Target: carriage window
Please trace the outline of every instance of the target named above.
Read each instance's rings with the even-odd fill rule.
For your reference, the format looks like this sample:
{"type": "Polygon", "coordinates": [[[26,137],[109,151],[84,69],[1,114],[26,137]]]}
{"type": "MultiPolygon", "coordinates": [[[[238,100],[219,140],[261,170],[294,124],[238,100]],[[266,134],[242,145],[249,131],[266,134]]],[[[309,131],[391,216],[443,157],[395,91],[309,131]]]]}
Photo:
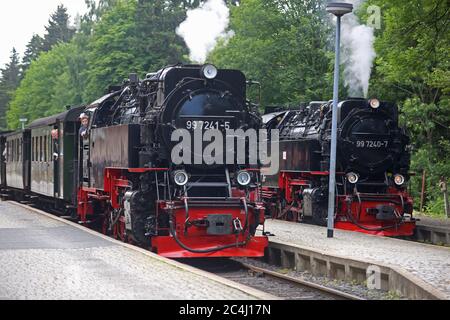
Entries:
{"type": "Polygon", "coordinates": [[[45,135],[43,138],[42,136],[43,140],[43,148],[44,146],[43,155],[43,161],[46,162],[47,162],[47,140],[45,135]]]}
{"type": "Polygon", "coordinates": [[[33,147],[32,156],[32,160],[35,161],[36,161],[36,139],[34,136],[32,139],[32,149],[33,147]]]}
{"type": "Polygon", "coordinates": [[[42,162],[43,160],[43,156],[42,149],[43,151],[42,140],[42,136],[40,136],[39,139],[39,162],[42,162]]]}
{"type": "Polygon", "coordinates": [[[44,162],[44,147],[45,141],[43,136],[41,136],[40,139],[40,161],[43,162],[44,162]]]}
{"type": "Polygon", "coordinates": [[[34,161],[34,146],[33,141],[34,143],[34,139],[32,136],[31,141],[31,153],[30,158],[31,156],[31,161],[34,161]]]}
{"type": "Polygon", "coordinates": [[[22,140],[21,138],[19,139],[18,140],[17,153],[18,157],[17,158],[19,162],[22,161],[22,157],[21,159],[22,154],[21,153],[22,140]]]}
{"type": "Polygon", "coordinates": [[[16,160],[16,140],[13,140],[12,143],[12,162],[15,162],[16,160]]]}
{"type": "Polygon", "coordinates": [[[38,147],[39,139],[38,137],[34,137],[34,161],[37,162],[39,161],[38,155],[39,151],[38,147]]]}
{"type": "Polygon", "coordinates": [[[52,143],[52,137],[50,134],[48,137],[48,160],[51,161],[53,160],[52,143]]]}
{"type": "Polygon", "coordinates": [[[19,141],[18,156],[18,160],[21,161],[22,161],[22,137],[19,141]]]}

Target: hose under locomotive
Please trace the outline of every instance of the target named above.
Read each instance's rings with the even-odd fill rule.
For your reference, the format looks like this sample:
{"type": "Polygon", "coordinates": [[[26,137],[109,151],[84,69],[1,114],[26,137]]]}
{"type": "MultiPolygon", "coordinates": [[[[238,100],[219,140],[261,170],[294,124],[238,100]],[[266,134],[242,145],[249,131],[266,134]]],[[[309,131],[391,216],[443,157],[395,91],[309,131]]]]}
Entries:
{"type": "MultiPolygon", "coordinates": [[[[179,238],[174,227],[174,214],[171,212],[169,212],[170,216],[171,217],[169,221],[170,227],[170,232],[172,236],[180,247],[190,252],[200,254],[204,254],[216,252],[232,248],[237,248],[246,246],[251,239],[251,235],[249,232],[246,241],[242,242],[238,242],[238,241],[234,244],[226,245],[208,249],[200,250],[191,248],[183,243],[179,238]]],[[[246,223],[244,228],[242,228],[241,233],[245,233],[247,231],[249,222],[249,216],[247,203],[244,198],[243,200],[245,211],[245,219],[246,223]]],[[[185,222],[186,226],[188,225],[189,221],[189,216],[187,204],[187,198],[184,202],[185,204],[186,214],[187,218],[185,222]]]]}

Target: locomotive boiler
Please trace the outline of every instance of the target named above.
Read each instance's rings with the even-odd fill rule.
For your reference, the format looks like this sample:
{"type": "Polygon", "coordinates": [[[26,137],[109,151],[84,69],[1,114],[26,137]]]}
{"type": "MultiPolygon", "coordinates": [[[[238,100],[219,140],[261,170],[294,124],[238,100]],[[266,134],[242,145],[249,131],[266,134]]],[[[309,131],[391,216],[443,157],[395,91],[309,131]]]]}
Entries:
{"type": "Polygon", "coordinates": [[[142,81],[134,74],[120,87],[112,87],[110,93],[86,107],[85,112],[90,118],[88,134],[81,144],[79,159],[79,181],[77,215],[82,222],[97,221],[104,232],[117,238],[147,247],[161,255],[173,258],[194,257],[263,256],[268,242],[265,235],[256,236],[257,228],[264,223],[264,208],[261,195],[260,173],[258,167],[230,162],[206,163],[202,157],[206,142],[197,141],[210,130],[226,134],[227,130],[244,130],[261,128],[261,118],[246,98],[246,77],[238,70],[218,70],[212,65],[175,65],[147,75],[142,81]],[[192,145],[192,151],[180,151],[185,162],[175,163],[172,156],[180,154],[178,139],[173,139],[174,133],[180,130],[191,139],[186,145],[192,145]]]}
{"type": "MultiPolygon", "coordinates": [[[[338,132],[335,224],[335,228],[387,236],[408,236],[413,234],[415,221],[412,215],[413,209],[412,200],[407,191],[410,161],[409,138],[404,129],[398,126],[398,109],[395,104],[377,100],[349,99],[340,103],[338,109],[338,132]]],[[[280,137],[280,174],[265,177],[264,195],[270,215],[275,218],[298,221],[310,220],[319,225],[326,225],[327,221],[331,134],[332,102],[313,102],[296,110],[284,110],[264,115],[266,129],[278,129],[280,137]]]]}

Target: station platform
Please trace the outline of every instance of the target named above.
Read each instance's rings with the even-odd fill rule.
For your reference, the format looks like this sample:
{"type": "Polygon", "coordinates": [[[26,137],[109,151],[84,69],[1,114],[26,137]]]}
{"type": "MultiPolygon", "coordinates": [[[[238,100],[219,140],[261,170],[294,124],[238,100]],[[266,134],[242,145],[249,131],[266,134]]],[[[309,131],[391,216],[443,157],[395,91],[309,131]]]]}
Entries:
{"type": "Polygon", "coordinates": [[[274,299],[270,295],[171,260],[163,258],[145,250],[122,243],[70,222],[57,218],[38,210],[33,209],[11,202],[0,202],[0,300],[158,300],[237,300],[274,299]]]}
{"type": "Polygon", "coordinates": [[[272,243],[278,243],[290,244],[336,256],[367,262],[376,265],[392,266],[416,277],[439,292],[445,299],[450,299],[450,248],[390,238],[373,236],[355,232],[336,230],[334,239],[327,239],[327,228],[312,225],[273,220],[266,220],[265,229],[275,235],[269,238],[272,243]]]}
{"type": "Polygon", "coordinates": [[[445,228],[450,228],[450,218],[435,218],[424,216],[419,215],[418,217],[416,214],[416,218],[420,219],[419,220],[417,223],[417,225],[422,226],[437,226],[445,228]]]}

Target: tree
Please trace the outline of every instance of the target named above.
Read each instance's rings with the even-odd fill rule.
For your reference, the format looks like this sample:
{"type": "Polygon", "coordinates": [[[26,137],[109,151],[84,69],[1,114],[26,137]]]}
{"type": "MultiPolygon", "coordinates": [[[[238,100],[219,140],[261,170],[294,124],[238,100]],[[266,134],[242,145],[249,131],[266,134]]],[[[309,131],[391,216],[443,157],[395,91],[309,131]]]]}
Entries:
{"type": "Polygon", "coordinates": [[[219,44],[210,56],[210,60],[222,67],[242,69],[250,79],[261,81],[263,89],[263,104],[282,104],[328,98],[330,94],[331,82],[330,69],[331,61],[329,51],[330,47],[329,42],[330,28],[325,9],[325,1],[317,0],[302,1],[298,0],[285,1],[277,0],[264,1],[260,0],[241,1],[240,6],[232,7],[231,16],[231,28],[236,34],[230,41],[219,44]]]}
{"type": "Polygon", "coordinates": [[[34,34],[32,38],[28,44],[27,45],[22,61],[22,65],[23,73],[27,72],[26,71],[29,67],[32,61],[36,60],[39,55],[43,50],[43,46],[44,40],[40,35],[34,34]]]}
{"type": "Polygon", "coordinates": [[[21,75],[20,64],[19,56],[15,48],[13,48],[10,59],[10,62],[6,64],[4,68],[0,70],[1,77],[0,80],[0,131],[5,130],[7,126],[6,123],[6,118],[5,118],[8,106],[14,91],[18,87],[20,80],[21,75]]]}
{"type": "Polygon", "coordinates": [[[235,36],[228,41],[221,44],[211,54],[210,59],[220,67],[224,67],[242,69],[251,79],[261,81],[263,89],[263,103],[268,104],[298,103],[304,101],[328,99],[332,92],[331,62],[330,45],[330,27],[325,8],[325,1],[319,0],[291,0],[287,1],[277,0],[249,0],[242,1],[240,5],[232,8],[231,15],[231,29],[235,32],[235,36]]]}
{"type": "Polygon", "coordinates": [[[70,41],[75,33],[75,30],[69,26],[69,15],[67,14],[67,10],[63,5],[59,5],[54,13],[51,15],[47,26],[45,27],[46,31],[43,42],[43,50],[48,51],[55,45],[61,42],[66,42],[70,41]]]}
{"type": "MultiPolygon", "coordinates": [[[[450,10],[448,2],[437,0],[372,0],[367,5],[375,4],[381,7],[383,15],[383,29],[378,32],[376,43],[377,57],[375,74],[372,80],[373,87],[372,91],[381,96],[389,97],[398,100],[402,113],[402,118],[411,133],[414,151],[412,165],[412,170],[420,172],[426,169],[429,174],[429,180],[428,190],[433,190],[429,195],[430,205],[435,206],[433,210],[442,211],[435,203],[440,197],[437,186],[440,176],[450,177],[450,164],[447,156],[450,152],[450,63],[448,53],[450,46],[450,10]]],[[[417,197],[420,184],[420,177],[415,177],[413,181],[413,194],[417,197]]]]}
{"type": "Polygon", "coordinates": [[[40,118],[56,114],[65,110],[66,105],[81,104],[81,93],[83,89],[82,77],[80,80],[80,71],[83,67],[83,61],[76,45],[72,43],[55,45],[51,51],[42,53],[37,59],[33,61],[11,100],[10,107],[7,113],[8,127],[11,129],[17,129],[20,125],[19,118],[25,117],[30,121],[40,118]]]}
{"type": "Polygon", "coordinates": [[[187,4],[180,0],[172,1],[157,0],[151,1],[145,0],[118,1],[108,10],[102,13],[102,19],[95,24],[93,35],[88,44],[87,69],[85,75],[87,79],[87,85],[84,97],[86,101],[94,99],[101,95],[109,85],[121,83],[132,71],[144,75],[150,71],[155,71],[169,64],[181,62],[187,50],[183,40],[176,35],[175,31],[177,26],[185,19],[186,13],[184,8],[187,4]]]}
{"type": "Polygon", "coordinates": [[[136,1],[118,1],[115,6],[103,14],[102,18],[94,27],[94,31],[88,45],[87,64],[87,70],[85,74],[87,81],[87,85],[84,97],[86,101],[95,99],[102,95],[108,86],[119,83],[131,72],[135,72],[140,69],[136,59],[137,52],[134,50],[136,26],[135,22],[136,6],[136,1]]]}
{"type": "Polygon", "coordinates": [[[183,58],[188,52],[184,41],[176,34],[175,29],[186,19],[186,10],[198,5],[198,1],[177,0],[168,2],[163,0],[156,0],[152,1],[144,0],[138,0],[136,15],[135,21],[136,21],[135,47],[138,54],[139,63],[143,71],[154,71],[168,64],[175,64],[187,59],[183,58]]]}
{"type": "Polygon", "coordinates": [[[81,32],[86,35],[90,35],[94,27],[95,23],[97,23],[102,15],[114,7],[118,0],[85,0],[86,5],[89,11],[82,17],[81,22],[81,32]]]}

